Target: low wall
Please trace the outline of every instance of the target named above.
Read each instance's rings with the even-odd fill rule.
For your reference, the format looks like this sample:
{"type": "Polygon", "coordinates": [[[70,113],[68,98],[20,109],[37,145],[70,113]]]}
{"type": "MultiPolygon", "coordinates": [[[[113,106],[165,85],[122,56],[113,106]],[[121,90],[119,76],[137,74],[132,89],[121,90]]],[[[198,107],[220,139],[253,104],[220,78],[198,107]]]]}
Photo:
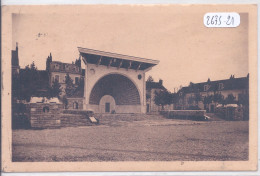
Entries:
{"type": "MultiPolygon", "coordinates": [[[[115,113],[142,113],[141,108],[142,108],[141,105],[116,105],[115,108],[115,113]]],[[[105,113],[105,107],[101,105],[94,105],[91,104],[87,105],[88,109],[86,110],[90,109],[94,111],[94,113],[105,113]]],[[[112,108],[111,110],[110,114],[112,112],[112,108]]]]}
{"type": "Polygon", "coordinates": [[[30,125],[33,128],[56,128],[60,127],[60,121],[62,106],[62,104],[50,103],[31,103],[26,106],[28,106],[28,110],[30,125]]]}
{"type": "Polygon", "coordinates": [[[205,117],[204,116],[206,112],[205,110],[167,110],[169,111],[165,110],[167,111],[160,111],[160,114],[166,117],[167,118],[186,119],[189,120],[205,120],[205,117]]]}
{"type": "Polygon", "coordinates": [[[65,114],[78,114],[85,115],[90,116],[88,115],[93,115],[93,111],[81,110],[71,110],[65,109],[67,110],[63,110],[62,113],[65,114]]]}
{"type": "Polygon", "coordinates": [[[67,108],[70,109],[78,109],[83,110],[83,103],[84,99],[82,98],[67,98],[68,102],[67,108]]]}

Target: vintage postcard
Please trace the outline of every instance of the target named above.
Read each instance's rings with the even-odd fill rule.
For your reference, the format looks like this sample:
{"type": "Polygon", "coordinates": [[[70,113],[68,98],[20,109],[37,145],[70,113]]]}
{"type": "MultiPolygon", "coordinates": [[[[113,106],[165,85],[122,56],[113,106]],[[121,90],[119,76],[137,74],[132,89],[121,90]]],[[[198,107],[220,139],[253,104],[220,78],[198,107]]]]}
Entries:
{"type": "Polygon", "coordinates": [[[252,171],[257,170],[257,17],[257,5],[242,5],[62,5],[2,6],[2,157],[2,171],[7,172],[66,171],[252,171]]]}

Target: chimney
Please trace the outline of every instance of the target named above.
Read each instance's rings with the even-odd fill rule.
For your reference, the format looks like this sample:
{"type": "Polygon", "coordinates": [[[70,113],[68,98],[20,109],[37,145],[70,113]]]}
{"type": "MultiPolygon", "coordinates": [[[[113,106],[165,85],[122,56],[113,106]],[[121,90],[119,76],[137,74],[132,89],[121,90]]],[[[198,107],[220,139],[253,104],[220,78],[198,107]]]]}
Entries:
{"type": "Polygon", "coordinates": [[[163,84],[163,80],[160,79],[159,82],[160,86],[161,85],[163,84]]]}

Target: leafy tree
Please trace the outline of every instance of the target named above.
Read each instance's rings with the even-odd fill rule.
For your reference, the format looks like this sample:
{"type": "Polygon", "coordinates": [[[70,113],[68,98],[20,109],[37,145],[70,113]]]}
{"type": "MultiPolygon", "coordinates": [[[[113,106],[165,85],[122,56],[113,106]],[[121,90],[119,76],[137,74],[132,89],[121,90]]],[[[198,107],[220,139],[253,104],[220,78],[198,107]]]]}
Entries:
{"type": "Polygon", "coordinates": [[[12,75],[12,99],[13,101],[17,99],[20,99],[20,90],[21,86],[20,85],[20,81],[19,74],[15,74],[17,73],[13,74],[12,75]]]}
{"type": "Polygon", "coordinates": [[[147,80],[147,82],[153,82],[155,80],[151,77],[153,76],[149,76],[147,80]]]}
{"type": "Polygon", "coordinates": [[[240,104],[245,106],[249,106],[249,96],[248,91],[247,93],[241,94],[238,98],[238,104],[240,104]]]}
{"type": "Polygon", "coordinates": [[[214,93],[213,97],[213,101],[216,103],[224,104],[224,98],[222,94],[220,93],[214,93]]]}
{"type": "Polygon", "coordinates": [[[72,96],[75,91],[75,84],[74,86],[73,81],[67,72],[66,76],[66,80],[65,78],[66,87],[65,90],[66,94],[68,97],[72,96]]]}
{"type": "Polygon", "coordinates": [[[172,93],[171,96],[171,103],[175,104],[178,103],[179,99],[179,97],[178,93],[172,93]]]}
{"type": "Polygon", "coordinates": [[[21,94],[20,98],[29,101],[32,96],[36,95],[38,89],[40,89],[40,78],[39,74],[37,70],[37,68],[33,62],[30,66],[28,65],[26,66],[23,74],[21,75],[20,76],[20,88],[21,94]]]}
{"type": "Polygon", "coordinates": [[[57,82],[59,81],[55,79],[55,80],[52,85],[49,92],[50,97],[56,97],[60,98],[60,94],[62,90],[61,91],[61,86],[59,82],[57,82]]]}
{"type": "Polygon", "coordinates": [[[212,103],[213,100],[213,96],[212,95],[208,95],[204,97],[203,103],[209,105],[211,103],[212,103]]]}
{"type": "Polygon", "coordinates": [[[75,86],[74,93],[73,94],[77,96],[84,96],[84,79],[82,78],[81,77],[78,83],[77,82],[75,86]]]}
{"type": "Polygon", "coordinates": [[[225,104],[233,104],[237,103],[233,94],[228,94],[228,95],[225,100],[225,104]]]}
{"type": "Polygon", "coordinates": [[[249,118],[249,93],[247,89],[246,93],[242,94],[238,97],[238,104],[241,104],[243,108],[243,117],[244,115],[243,119],[245,120],[248,120],[249,118]]]}
{"type": "Polygon", "coordinates": [[[30,66],[30,69],[33,70],[37,70],[37,67],[35,65],[34,60],[30,66]]]}
{"type": "Polygon", "coordinates": [[[164,110],[164,106],[167,105],[171,104],[172,100],[172,98],[171,93],[166,90],[162,90],[160,91],[155,91],[155,95],[154,100],[155,104],[162,107],[162,110],[164,110]]]}

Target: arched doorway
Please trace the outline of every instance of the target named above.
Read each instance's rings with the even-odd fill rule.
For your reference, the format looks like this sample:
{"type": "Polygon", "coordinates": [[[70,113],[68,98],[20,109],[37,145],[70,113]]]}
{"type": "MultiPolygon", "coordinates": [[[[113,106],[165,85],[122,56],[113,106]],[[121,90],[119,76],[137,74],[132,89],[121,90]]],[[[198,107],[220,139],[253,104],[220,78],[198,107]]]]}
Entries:
{"type": "Polygon", "coordinates": [[[102,113],[107,112],[105,113],[112,112],[113,109],[116,113],[119,112],[124,112],[124,109],[127,110],[126,108],[132,108],[133,113],[137,110],[138,113],[140,110],[140,97],[139,92],[137,88],[133,82],[128,78],[127,77],[120,74],[110,74],[103,77],[98,81],[96,83],[93,87],[90,94],[89,103],[92,105],[98,105],[99,107],[99,111],[102,113]]]}
{"type": "Polygon", "coordinates": [[[116,112],[115,109],[116,105],[115,101],[113,97],[109,95],[104,95],[101,99],[99,105],[99,109],[100,107],[99,111],[102,113],[109,113],[116,112]]]}
{"type": "Polygon", "coordinates": [[[78,109],[78,102],[74,102],[73,105],[73,109],[78,109]]]}

